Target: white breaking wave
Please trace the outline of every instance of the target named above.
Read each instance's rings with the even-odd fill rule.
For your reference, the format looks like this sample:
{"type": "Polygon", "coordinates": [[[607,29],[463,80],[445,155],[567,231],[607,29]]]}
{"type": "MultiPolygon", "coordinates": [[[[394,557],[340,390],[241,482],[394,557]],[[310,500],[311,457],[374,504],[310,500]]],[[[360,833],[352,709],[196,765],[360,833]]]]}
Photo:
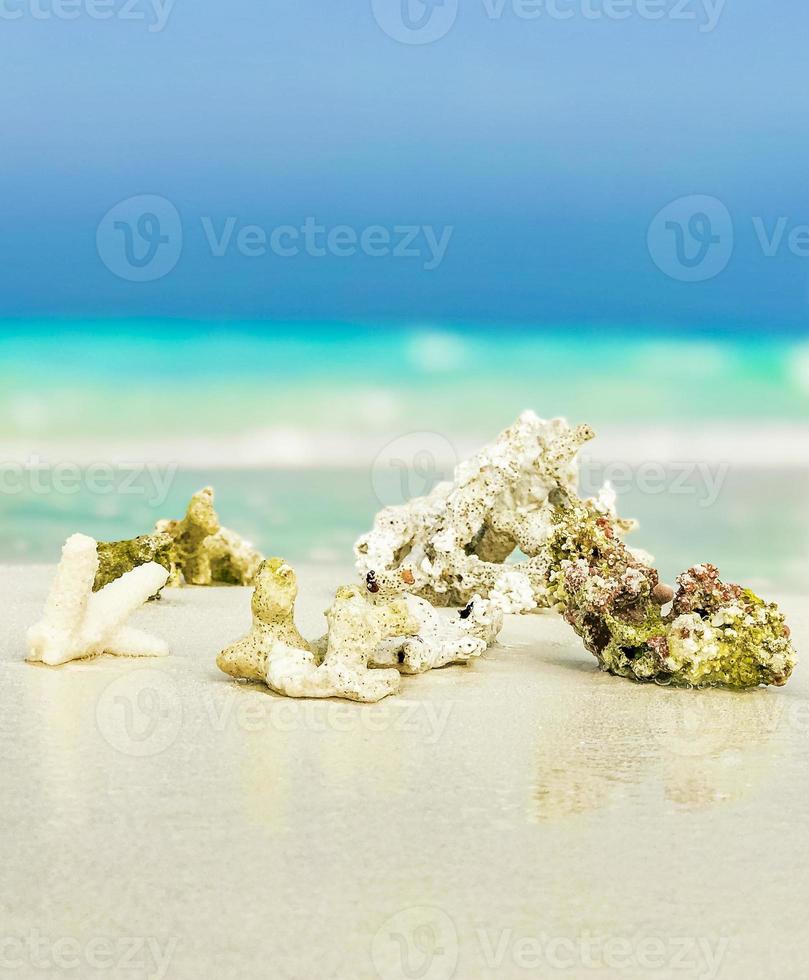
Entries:
{"type": "MultiPolygon", "coordinates": [[[[432,463],[445,468],[473,454],[497,433],[474,433],[391,431],[373,434],[285,428],[273,428],[219,436],[195,436],[122,440],[102,437],[40,441],[29,439],[0,442],[0,467],[11,464],[29,466],[69,463],[84,467],[100,463],[115,465],[140,463],[189,469],[255,468],[260,469],[347,469],[373,466],[381,458],[397,452],[407,466],[421,452],[428,452],[432,463]]],[[[699,425],[696,421],[692,427],[603,427],[595,439],[584,448],[583,458],[598,463],[619,461],[634,465],[649,462],[710,462],[750,468],[809,468],[809,425],[780,422],[769,425],[741,423],[699,425]]]]}

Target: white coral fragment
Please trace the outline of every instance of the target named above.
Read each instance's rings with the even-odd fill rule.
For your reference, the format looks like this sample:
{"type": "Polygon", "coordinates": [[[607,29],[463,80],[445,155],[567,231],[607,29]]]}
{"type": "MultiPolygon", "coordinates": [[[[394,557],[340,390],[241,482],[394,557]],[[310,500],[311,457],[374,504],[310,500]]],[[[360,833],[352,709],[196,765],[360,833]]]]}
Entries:
{"type": "Polygon", "coordinates": [[[52,666],[105,653],[121,656],[166,656],[169,648],[163,640],[125,625],[132,613],[167,583],[168,571],[157,563],[143,564],[93,594],[92,589],[99,563],[96,540],[81,534],[75,534],[66,541],[59,566],[47,600],[42,620],[27,632],[28,660],[52,666]]]}
{"type": "Polygon", "coordinates": [[[425,600],[412,594],[403,597],[411,617],[419,626],[414,636],[394,636],[382,641],[373,652],[370,663],[377,667],[394,667],[403,673],[414,674],[454,664],[463,664],[480,655],[495,642],[502,627],[503,619],[502,611],[490,601],[476,596],[461,613],[438,610],[425,600]]]}
{"type": "MultiPolygon", "coordinates": [[[[521,613],[533,610],[538,604],[535,591],[527,574],[517,571],[504,571],[497,579],[490,593],[491,600],[506,614],[512,614],[521,613]]],[[[544,596],[544,590],[536,589],[536,594],[544,596]]]]}
{"type": "Polygon", "coordinates": [[[315,698],[336,697],[365,702],[374,702],[398,691],[400,683],[400,671],[393,669],[370,669],[369,664],[379,644],[388,636],[415,635],[419,625],[409,616],[407,604],[402,600],[371,602],[358,587],[338,588],[334,602],[326,614],[328,629],[322,663],[312,651],[293,648],[283,643],[274,644],[267,660],[266,681],[271,689],[286,696],[315,698]]]}

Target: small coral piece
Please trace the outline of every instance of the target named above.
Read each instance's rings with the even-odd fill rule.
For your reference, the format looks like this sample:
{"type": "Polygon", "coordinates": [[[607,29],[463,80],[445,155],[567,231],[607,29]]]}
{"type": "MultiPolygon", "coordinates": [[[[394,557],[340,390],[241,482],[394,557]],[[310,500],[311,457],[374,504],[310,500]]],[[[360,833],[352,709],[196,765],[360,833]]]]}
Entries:
{"type": "Polygon", "coordinates": [[[250,632],[242,639],[223,650],[217,657],[217,664],[220,669],[233,677],[262,681],[266,680],[267,658],[276,642],[307,650],[311,649],[296,627],[294,620],[294,611],[298,588],[294,571],[282,558],[272,558],[262,563],[255,578],[255,586],[251,603],[253,622],[250,632]]]}
{"type": "MultiPolygon", "coordinates": [[[[479,656],[495,642],[503,624],[503,612],[496,602],[475,595],[464,609],[452,612],[436,609],[427,600],[404,592],[402,596],[410,616],[418,625],[418,632],[412,636],[394,636],[382,641],[371,655],[370,664],[376,667],[397,667],[402,673],[415,674],[453,664],[463,664],[479,656]]],[[[397,598],[398,594],[391,584],[396,582],[396,576],[387,578],[383,586],[372,571],[366,576],[366,588],[374,595],[376,600],[397,598]]]]}
{"type": "Polygon", "coordinates": [[[659,581],[657,571],[637,559],[617,537],[611,522],[588,501],[582,501],[561,485],[551,495],[553,521],[544,573],[549,595],[605,671],[636,680],[695,687],[718,686],[742,689],[771,684],[784,685],[796,664],[785,620],[774,604],[763,601],[750,590],[721,581],[714,565],[698,564],[678,577],[676,592],[659,581]]]}
{"type": "MultiPolygon", "coordinates": [[[[372,530],[354,545],[358,571],[364,576],[373,571],[380,581],[395,575],[399,589],[419,595],[435,605],[465,607],[476,594],[485,597],[497,595],[505,612],[519,612],[549,605],[544,582],[536,567],[544,560],[553,512],[547,496],[558,484],[573,491],[577,478],[576,453],[594,435],[588,426],[571,427],[562,419],[544,420],[527,411],[490,445],[456,468],[454,482],[439,483],[428,496],[413,499],[403,505],[387,507],[376,516],[372,530]],[[506,565],[507,560],[518,548],[529,560],[506,565]]],[[[619,533],[631,529],[632,522],[618,520],[613,513],[614,496],[606,492],[597,505],[619,533]]]]}
{"type": "Polygon", "coordinates": [[[193,494],[184,518],[180,520],[160,520],[152,533],[127,540],[99,543],[98,548],[100,563],[95,585],[96,591],[133,568],[152,561],[164,566],[169,573],[168,585],[252,585],[263,557],[251,544],[229,529],[222,527],[214,507],[214,492],[209,486],[193,494]]]}
{"type": "Polygon", "coordinates": [[[310,650],[291,646],[281,642],[274,645],[267,659],[266,682],[271,689],[288,696],[314,698],[337,697],[363,702],[374,702],[399,691],[400,673],[395,669],[370,669],[369,665],[379,644],[388,637],[415,636],[420,625],[411,618],[405,600],[371,601],[361,587],[347,586],[338,589],[331,607],[326,612],[328,627],[322,659],[310,650]]]}
{"type": "Polygon", "coordinates": [[[252,585],[263,557],[251,544],[229,529],[222,527],[214,507],[214,493],[212,488],[206,487],[194,494],[189,504],[185,517],[181,520],[162,520],[156,524],[155,533],[168,533],[174,542],[171,557],[182,581],[190,585],[234,584],[239,585],[252,585]]]}
{"type": "Polygon", "coordinates": [[[153,562],[142,564],[93,594],[93,585],[100,566],[96,540],[78,533],[65,541],[59,566],[46,603],[43,619],[28,630],[27,639],[29,653],[28,660],[52,666],[105,653],[121,656],[166,656],[168,649],[164,641],[149,634],[124,625],[132,613],[165,585],[169,573],[163,566],[153,562]]]}
{"type": "Polygon", "coordinates": [[[340,588],[327,614],[328,632],[320,640],[310,644],[301,635],[294,622],[294,608],[298,590],[295,572],[286,562],[277,558],[263,562],[259,570],[252,600],[253,626],[246,636],[221,652],[217,658],[219,668],[233,677],[264,681],[274,691],[292,697],[339,697],[368,702],[377,701],[399,689],[399,670],[371,670],[368,666],[378,645],[387,637],[413,635],[419,625],[410,618],[404,600],[372,602],[365,590],[352,587],[340,588]]]}

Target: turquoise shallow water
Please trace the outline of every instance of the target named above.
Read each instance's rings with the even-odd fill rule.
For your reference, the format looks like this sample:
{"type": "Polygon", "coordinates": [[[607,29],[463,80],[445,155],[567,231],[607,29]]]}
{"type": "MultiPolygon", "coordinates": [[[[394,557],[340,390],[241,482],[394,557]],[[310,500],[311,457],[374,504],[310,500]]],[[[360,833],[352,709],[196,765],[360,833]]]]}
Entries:
{"type": "MultiPolygon", "coordinates": [[[[150,530],[156,518],[180,516],[192,492],[211,481],[217,490],[217,508],[223,522],[253,540],[267,554],[278,554],[292,561],[310,561],[347,566],[352,560],[352,545],[357,536],[367,530],[379,505],[368,470],[349,470],[257,471],[179,472],[173,478],[166,501],[158,506],[151,502],[152,486],[143,484],[143,493],[98,496],[84,490],[73,495],[47,494],[0,495],[0,555],[4,560],[55,562],[63,539],[78,529],[99,539],[129,537],[150,530]]],[[[619,495],[619,512],[639,519],[640,525],[630,542],[651,551],[667,580],[698,561],[713,561],[727,578],[772,591],[805,592],[809,581],[809,471],[749,471],[734,468],[725,475],[717,496],[711,503],[695,477],[674,493],[675,475],[669,471],[667,492],[649,494],[636,482],[619,495]]],[[[594,490],[596,482],[585,476],[583,490],[594,490]]]]}
{"type": "MultiPolygon", "coordinates": [[[[801,590],[809,572],[808,461],[792,451],[785,431],[809,425],[809,341],[801,336],[738,332],[678,334],[662,329],[631,333],[618,327],[395,326],[308,324],[125,323],[7,324],[0,333],[0,560],[53,561],[65,536],[78,529],[107,540],[142,533],[159,517],[180,515],[191,492],[208,483],[215,485],[222,519],[269,551],[295,559],[348,563],[353,542],[383,501],[369,459],[393,436],[419,431],[476,446],[491,438],[525,408],[591,423],[605,436],[619,430],[630,449],[633,430],[700,433],[728,425],[742,435],[716,495],[695,484],[693,493],[679,493],[672,467],[652,490],[634,472],[620,491],[620,510],[643,521],[635,541],[654,553],[668,578],[695,561],[714,560],[730,578],[801,590]],[[165,485],[159,494],[143,472],[129,490],[90,491],[86,477],[88,464],[131,458],[155,460],[165,485]],[[78,487],[64,492],[3,482],[13,461],[35,457],[82,468],[78,487]],[[775,470],[754,466],[756,446],[780,446],[775,470]],[[228,451],[242,439],[250,469],[233,464],[228,451]],[[271,436],[260,459],[250,459],[255,434],[271,436]],[[744,441],[748,426],[756,427],[758,443],[744,441]]],[[[423,473],[418,452],[409,461],[408,492],[423,492],[442,474],[434,459],[423,473]]],[[[585,490],[594,491],[601,479],[585,473],[585,490]]]]}
{"type": "Polygon", "coordinates": [[[809,420],[809,339],[795,335],[775,336],[758,332],[678,334],[662,329],[631,333],[618,327],[563,327],[536,329],[500,326],[395,326],[306,324],[289,325],[136,323],[6,325],[0,333],[0,438],[200,436],[213,437],[267,427],[358,433],[405,427],[491,434],[529,405],[545,416],[561,415],[598,424],[695,420],[809,420]]]}

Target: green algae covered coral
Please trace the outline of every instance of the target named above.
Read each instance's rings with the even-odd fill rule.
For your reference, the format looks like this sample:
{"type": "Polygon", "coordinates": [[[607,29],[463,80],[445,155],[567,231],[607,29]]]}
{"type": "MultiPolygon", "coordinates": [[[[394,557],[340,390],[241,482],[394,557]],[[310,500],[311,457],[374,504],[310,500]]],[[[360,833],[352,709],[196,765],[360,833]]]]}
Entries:
{"type": "Polygon", "coordinates": [[[253,546],[231,530],[222,527],[214,507],[214,493],[212,488],[206,487],[194,494],[182,520],[164,520],[157,523],[155,531],[169,534],[173,540],[172,558],[185,583],[191,585],[208,585],[221,584],[252,585],[263,557],[253,546]]]}
{"type": "Polygon", "coordinates": [[[544,573],[551,599],[597,659],[603,671],[637,680],[693,687],[720,686],[737,689],[786,684],[796,661],[788,628],[776,606],[759,598],[751,590],[722,582],[714,565],[698,564],[677,577],[677,592],[659,582],[657,571],[640,561],[615,534],[613,524],[588,501],[582,501],[561,484],[549,497],[554,512],[544,573]]]}
{"type": "Polygon", "coordinates": [[[170,576],[176,574],[172,555],[173,541],[170,535],[165,533],[155,533],[137,537],[133,539],[114,542],[100,542],[97,547],[99,561],[93,591],[99,591],[111,582],[137,567],[154,561],[166,568],[170,576]]]}
{"type": "Polygon", "coordinates": [[[222,527],[214,507],[214,492],[209,486],[193,494],[183,520],[158,520],[153,533],[124,541],[99,543],[98,550],[100,564],[95,586],[96,590],[130,570],[152,560],[169,570],[169,585],[252,585],[263,557],[251,544],[229,529],[222,527]]]}

